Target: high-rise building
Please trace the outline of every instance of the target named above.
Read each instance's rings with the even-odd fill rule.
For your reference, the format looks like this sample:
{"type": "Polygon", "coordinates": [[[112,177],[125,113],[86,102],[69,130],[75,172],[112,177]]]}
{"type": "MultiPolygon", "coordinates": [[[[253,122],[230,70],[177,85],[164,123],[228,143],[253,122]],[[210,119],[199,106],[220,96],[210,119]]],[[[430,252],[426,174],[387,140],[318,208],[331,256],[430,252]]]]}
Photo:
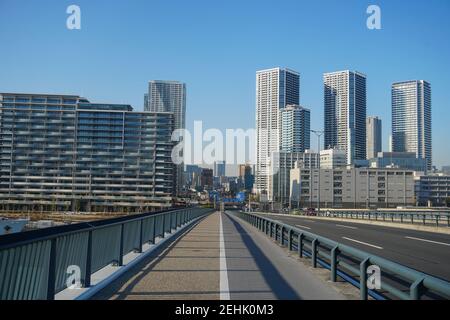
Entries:
{"type": "Polygon", "coordinates": [[[292,152],[303,152],[308,149],[310,149],[310,110],[297,105],[289,105],[280,109],[281,133],[280,137],[281,141],[281,151],[292,152]]]}
{"type": "Polygon", "coordinates": [[[417,80],[413,81],[400,82],[392,84],[392,143],[394,152],[414,152],[418,158],[422,158],[426,159],[428,169],[432,170],[432,144],[431,121],[431,88],[429,82],[422,80],[417,80]]]}
{"type": "MultiPolygon", "coordinates": [[[[186,87],[185,83],[175,81],[153,80],[148,83],[149,84],[147,97],[144,97],[145,111],[156,112],[172,112],[174,115],[174,129],[185,129],[186,107],[186,87]]],[[[181,164],[176,167],[176,193],[180,192],[183,182],[183,174],[184,164],[181,164]]]]}
{"type": "Polygon", "coordinates": [[[134,112],[129,105],[90,103],[87,99],[77,96],[61,95],[0,93],[0,202],[4,209],[17,210],[31,210],[35,208],[54,211],[64,210],[89,211],[141,211],[170,206],[174,187],[173,164],[171,160],[173,121],[173,114],[165,112],[134,112]]]}
{"type": "Polygon", "coordinates": [[[215,161],[214,164],[214,176],[219,177],[224,177],[226,172],[226,165],[225,161],[215,161]]]}
{"type": "Polygon", "coordinates": [[[378,152],[382,152],[382,120],[377,117],[369,116],[366,120],[366,128],[367,132],[366,137],[366,142],[367,152],[366,159],[371,159],[377,157],[378,152]]]}
{"type": "Polygon", "coordinates": [[[280,109],[290,105],[299,105],[299,89],[300,77],[297,72],[284,68],[274,68],[256,72],[256,134],[257,138],[256,145],[256,157],[255,188],[257,193],[267,193],[269,186],[269,168],[271,153],[280,151],[281,147],[280,136],[280,109]]]}
{"type": "Polygon", "coordinates": [[[208,190],[212,190],[213,186],[213,170],[211,169],[206,168],[202,168],[201,175],[201,187],[208,190]]]}
{"type": "Polygon", "coordinates": [[[366,159],[366,77],[363,73],[348,71],[342,71],[329,73],[325,73],[323,77],[324,87],[324,124],[325,132],[324,143],[325,149],[337,148],[346,152],[347,160],[347,164],[352,164],[355,160],[366,159]]]}

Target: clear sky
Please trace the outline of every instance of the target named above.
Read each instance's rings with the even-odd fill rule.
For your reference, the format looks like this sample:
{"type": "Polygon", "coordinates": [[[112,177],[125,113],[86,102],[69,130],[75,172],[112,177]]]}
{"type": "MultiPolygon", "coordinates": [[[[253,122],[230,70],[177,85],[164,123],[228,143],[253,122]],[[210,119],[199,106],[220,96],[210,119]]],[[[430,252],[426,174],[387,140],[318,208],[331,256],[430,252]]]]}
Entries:
{"type": "Polygon", "coordinates": [[[388,0],[269,1],[175,0],[170,1],[156,0],[52,0],[0,0],[0,92],[30,92],[80,94],[95,102],[129,103],[139,111],[143,106],[143,97],[149,79],[179,80],[188,83],[187,128],[192,128],[193,120],[203,120],[205,128],[252,128],[255,124],[255,70],[278,66],[291,68],[301,73],[301,104],[311,109],[312,116],[311,128],[323,129],[323,98],[322,73],[347,69],[360,71],[367,75],[368,115],[379,115],[383,121],[383,143],[386,151],[391,120],[390,87],[393,82],[416,79],[428,80],[432,87],[433,143],[434,165],[450,164],[450,43],[450,0],[388,0]],[[369,30],[366,26],[366,9],[371,3],[381,7],[382,30],[369,30]],[[81,7],[81,30],[67,30],[66,25],[66,9],[71,3],[81,7]]]}

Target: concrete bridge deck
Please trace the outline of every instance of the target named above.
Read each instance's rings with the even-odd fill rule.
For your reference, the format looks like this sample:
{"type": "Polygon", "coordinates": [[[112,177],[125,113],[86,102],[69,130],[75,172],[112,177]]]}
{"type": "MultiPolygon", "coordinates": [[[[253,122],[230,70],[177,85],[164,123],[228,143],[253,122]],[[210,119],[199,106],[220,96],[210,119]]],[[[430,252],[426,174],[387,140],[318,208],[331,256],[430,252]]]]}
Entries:
{"type": "Polygon", "coordinates": [[[191,299],[195,300],[200,299],[248,299],[252,300],[275,299],[346,299],[336,289],[317,277],[306,267],[295,259],[287,255],[285,251],[271,240],[246,223],[226,213],[215,212],[196,223],[168,245],[156,251],[122,277],[112,283],[96,294],[92,299],[191,299]]]}

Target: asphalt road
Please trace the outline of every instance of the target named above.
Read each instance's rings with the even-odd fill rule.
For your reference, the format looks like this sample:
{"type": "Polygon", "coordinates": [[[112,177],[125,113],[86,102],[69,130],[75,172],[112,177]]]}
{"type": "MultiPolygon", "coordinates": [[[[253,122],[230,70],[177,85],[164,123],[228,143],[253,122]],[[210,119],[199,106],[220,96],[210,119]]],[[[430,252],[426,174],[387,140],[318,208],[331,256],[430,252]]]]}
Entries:
{"type": "Polygon", "coordinates": [[[450,281],[450,235],[428,232],[372,225],[328,220],[313,219],[305,217],[286,217],[278,215],[263,215],[287,224],[292,225],[304,230],[365,251],[396,262],[428,274],[450,281]]]}

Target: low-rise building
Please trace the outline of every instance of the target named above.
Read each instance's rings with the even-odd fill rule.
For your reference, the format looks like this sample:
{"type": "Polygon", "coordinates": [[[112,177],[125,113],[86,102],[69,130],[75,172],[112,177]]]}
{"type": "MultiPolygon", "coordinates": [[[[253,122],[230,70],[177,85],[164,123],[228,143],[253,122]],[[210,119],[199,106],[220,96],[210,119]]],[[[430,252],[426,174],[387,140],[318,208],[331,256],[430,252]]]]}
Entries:
{"type": "Polygon", "coordinates": [[[384,208],[410,205],[414,205],[414,180],[413,171],[396,169],[349,168],[319,169],[293,168],[290,173],[290,201],[291,207],[317,207],[319,201],[322,208],[369,208],[373,207],[384,208]]]}
{"type": "Polygon", "coordinates": [[[320,151],[320,168],[323,169],[332,169],[341,167],[345,167],[347,163],[347,158],[346,153],[344,150],[334,149],[328,149],[320,151]]]}
{"type": "Polygon", "coordinates": [[[372,168],[389,168],[387,167],[395,168],[404,169],[422,172],[427,172],[427,164],[426,159],[422,158],[417,158],[415,152],[379,152],[376,158],[369,159],[369,166],[372,168]]]}
{"type": "Polygon", "coordinates": [[[450,203],[450,175],[441,174],[437,174],[425,175],[421,173],[416,173],[415,178],[415,188],[417,205],[424,206],[448,206],[450,203]]]}

